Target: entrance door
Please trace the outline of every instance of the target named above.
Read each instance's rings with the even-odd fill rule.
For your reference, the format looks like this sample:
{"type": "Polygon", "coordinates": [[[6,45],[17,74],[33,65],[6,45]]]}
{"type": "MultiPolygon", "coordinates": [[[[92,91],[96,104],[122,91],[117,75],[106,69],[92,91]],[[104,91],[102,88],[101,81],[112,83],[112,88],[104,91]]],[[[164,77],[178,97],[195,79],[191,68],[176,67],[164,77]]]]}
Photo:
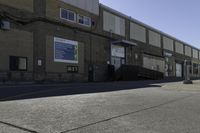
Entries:
{"type": "Polygon", "coordinates": [[[115,45],[111,45],[111,64],[114,65],[115,69],[116,70],[120,68],[122,64],[125,64],[125,48],[122,46],[115,45]]]}
{"type": "Polygon", "coordinates": [[[115,70],[116,70],[120,68],[122,64],[125,64],[125,59],[124,58],[116,57],[112,57],[111,62],[111,64],[115,66],[115,70]]]}
{"type": "Polygon", "coordinates": [[[182,64],[176,63],[176,77],[182,77],[182,64]]]}

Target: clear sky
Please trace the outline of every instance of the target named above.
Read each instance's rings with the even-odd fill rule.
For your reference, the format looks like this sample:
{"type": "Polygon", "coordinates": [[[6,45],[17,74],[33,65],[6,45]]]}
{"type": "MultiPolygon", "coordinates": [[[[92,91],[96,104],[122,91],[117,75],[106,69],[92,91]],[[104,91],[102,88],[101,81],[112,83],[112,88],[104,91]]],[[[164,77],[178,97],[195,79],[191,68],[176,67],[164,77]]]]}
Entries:
{"type": "Polygon", "coordinates": [[[188,43],[198,48],[200,48],[200,0],[100,0],[100,4],[101,3],[110,7],[142,22],[175,37],[178,39],[188,43]]]}

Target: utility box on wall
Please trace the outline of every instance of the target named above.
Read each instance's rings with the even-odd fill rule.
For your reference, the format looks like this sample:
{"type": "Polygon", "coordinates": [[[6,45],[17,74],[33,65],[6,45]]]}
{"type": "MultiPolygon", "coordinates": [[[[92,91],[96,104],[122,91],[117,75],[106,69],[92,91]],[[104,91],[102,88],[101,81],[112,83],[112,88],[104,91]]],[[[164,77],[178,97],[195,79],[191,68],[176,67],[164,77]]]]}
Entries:
{"type": "Polygon", "coordinates": [[[10,22],[9,21],[1,20],[0,21],[0,28],[3,30],[10,30],[10,22]]]}

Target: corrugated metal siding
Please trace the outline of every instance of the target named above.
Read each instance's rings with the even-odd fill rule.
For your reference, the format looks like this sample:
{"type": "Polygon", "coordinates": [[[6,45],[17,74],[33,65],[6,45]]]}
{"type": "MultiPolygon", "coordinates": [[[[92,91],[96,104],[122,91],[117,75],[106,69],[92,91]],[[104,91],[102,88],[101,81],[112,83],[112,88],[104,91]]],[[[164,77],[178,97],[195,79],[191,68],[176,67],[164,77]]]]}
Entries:
{"type": "Polygon", "coordinates": [[[174,51],[174,49],[173,40],[166,37],[163,37],[163,48],[167,50],[174,51]]]}
{"type": "Polygon", "coordinates": [[[199,59],[198,58],[198,50],[194,49],[193,50],[193,58],[199,59]]]}
{"type": "Polygon", "coordinates": [[[175,45],[176,53],[183,54],[184,54],[184,48],[183,44],[179,42],[175,42],[175,45]]]}
{"type": "Polygon", "coordinates": [[[163,59],[159,59],[152,56],[144,55],[143,60],[143,67],[149,69],[157,71],[162,72],[164,73],[165,71],[165,63],[163,59]]]}
{"type": "Polygon", "coordinates": [[[130,25],[130,38],[133,39],[146,43],[146,29],[143,27],[137,24],[131,22],[130,25]]]}
{"type": "Polygon", "coordinates": [[[72,5],[80,8],[84,10],[88,11],[97,15],[99,15],[99,0],[60,0],[62,1],[72,5]]]}
{"type": "Polygon", "coordinates": [[[200,58],[200,50],[199,52],[199,60],[200,58]]]}
{"type": "Polygon", "coordinates": [[[191,51],[192,53],[191,49],[192,51],[191,47],[187,46],[185,46],[185,55],[191,57],[192,55],[192,54],[191,51]]]}
{"type": "Polygon", "coordinates": [[[117,35],[125,36],[125,20],[108,12],[104,11],[103,14],[103,26],[104,30],[109,32],[112,31],[112,33],[119,34],[117,35]]]}
{"type": "Polygon", "coordinates": [[[157,33],[150,30],[149,31],[149,44],[157,47],[161,47],[161,38],[160,34],[157,33]]]}

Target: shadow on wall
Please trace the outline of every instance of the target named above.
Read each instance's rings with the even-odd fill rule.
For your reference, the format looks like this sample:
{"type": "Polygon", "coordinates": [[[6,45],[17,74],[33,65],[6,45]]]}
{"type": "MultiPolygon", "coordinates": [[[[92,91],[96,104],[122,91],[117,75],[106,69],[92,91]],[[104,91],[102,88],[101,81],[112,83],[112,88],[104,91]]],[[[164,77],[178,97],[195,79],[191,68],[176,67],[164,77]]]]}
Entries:
{"type": "Polygon", "coordinates": [[[117,91],[124,90],[138,89],[142,88],[153,87],[162,87],[158,85],[151,85],[157,81],[138,81],[136,82],[123,82],[103,83],[86,83],[66,84],[61,84],[41,85],[36,85],[38,84],[33,85],[29,85],[11,86],[0,86],[1,93],[0,94],[0,102],[5,101],[19,100],[28,99],[32,99],[48,97],[61,96],[71,95],[80,94],[96,93],[107,92],[117,91]]]}

